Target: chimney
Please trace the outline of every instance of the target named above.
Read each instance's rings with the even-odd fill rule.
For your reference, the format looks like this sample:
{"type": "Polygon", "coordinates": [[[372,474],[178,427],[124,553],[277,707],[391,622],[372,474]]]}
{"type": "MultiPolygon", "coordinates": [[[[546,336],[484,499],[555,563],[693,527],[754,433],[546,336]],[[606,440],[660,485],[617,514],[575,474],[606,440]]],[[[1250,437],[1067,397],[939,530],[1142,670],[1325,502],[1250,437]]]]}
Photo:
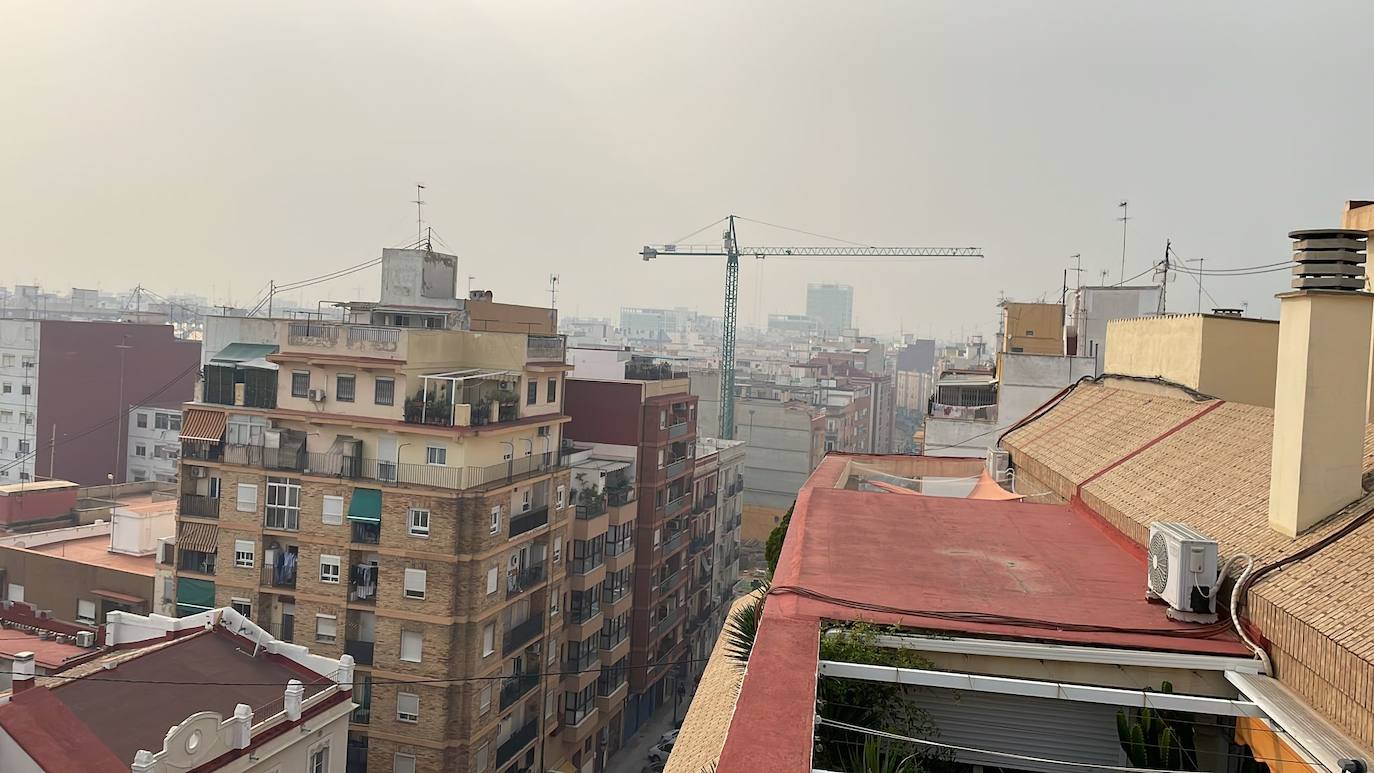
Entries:
{"type": "Polygon", "coordinates": [[[33,687],[35,683],[35,654],[30,651],[16,653],[12,662],[12,694],[17,694],[33,687]]]}
{"type": "Polygon", "coordinates": [[[1374,294],[1365,291],[1366,232],[1342,229],[1292,231],[1295,266],[1291,292],[1279,294],[1280,318],[1269,506],[1270,527],[1291,538],[1362,496],[1362,461],[1368,393],[1371,326],[1374,322],[1374,294]]]}

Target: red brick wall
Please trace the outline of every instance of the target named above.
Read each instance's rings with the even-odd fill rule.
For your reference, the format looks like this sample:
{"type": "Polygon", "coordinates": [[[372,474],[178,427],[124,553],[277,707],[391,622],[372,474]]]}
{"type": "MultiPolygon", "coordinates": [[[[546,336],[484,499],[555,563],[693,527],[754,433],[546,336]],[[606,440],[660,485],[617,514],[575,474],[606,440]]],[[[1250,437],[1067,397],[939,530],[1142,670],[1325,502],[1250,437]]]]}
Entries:
{"type": "Polygon", "coordinates": [[[564,436],[575,441],[637,446],[640,442],[639,425],[641,418],[642,385],[634,382],[595,381],[569,378],[565,380],[564,412],[573,418],[564,428],[564,436]]]}

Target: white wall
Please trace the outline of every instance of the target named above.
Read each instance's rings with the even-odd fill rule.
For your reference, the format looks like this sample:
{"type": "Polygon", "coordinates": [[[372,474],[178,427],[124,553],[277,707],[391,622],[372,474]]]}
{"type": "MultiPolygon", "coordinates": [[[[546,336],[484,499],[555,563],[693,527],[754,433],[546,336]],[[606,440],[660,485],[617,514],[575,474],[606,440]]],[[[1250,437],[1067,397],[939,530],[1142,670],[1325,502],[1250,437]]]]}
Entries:
{"type": "Polygon", "coordinates": [[[31,450],[37,445],[35,435],[39,388],[39,370],[37,363],[41,326],[34,320],[6,319],[0,321],[0,485],[20,482],[22,473],[33,476],[35,459],[31,457],[19,462],[26,454],[18,454],[21,441],[27,441],[31,450]],[[35,362],[35,367],[25,369],[21,365],[26,357],[35,362]],[[25,425],[22,418],[25,413],[32,414],[34,424],[25,425]],[[23,395],[24,383],[29,383],[30,395],[23,395]],[[7,385],[10,392],[3,391],[7,385]]]}
{"type": "Polygon", "coordinates": [[[38,765],[4,730],[0,729],[0,771],[7,773],[45,773],[38,765]]]}
{"type": "Polygon", "coordinates": [[[179,430],[157,428],[158,413],[169,418],[174,415],[180,420],[181,410],[173,408],[156,408],[149,406],[136,406],[130,410],[127,420],[128,437],[127,448],[126,482],[141,480],[159,480],[165,482],[174,482],[177,474],[180,443],[179,430]],[[146,421],[147,427],[138,427],[140,416],[146,421]],[[141,445],[145,454],[140,456],[138,452],[141,445]],[[158,456],[160,447],[165,456],[158,456]]]}
{"type": "Polygon", "coordinates": [[[568,361],[573,367],[573,371],[567,375],[573,378],[586,379],[623,380],[625,376],[625,363],[632,357],[629,351],[611,349],[586,349],[569,347],[567,351],[568,361]]]}
{"type": "MultiPolygon", "coordinates": [[[[1077,330],[1078,352],[1080,356],[1095,356],[1100,371],[1107,339],[1107,322],[1114,320],[1157,315],[1159,307],[1160,288],[1156,286],[1135,287],[1088,287],[1080,288],[1076,299],[1074,324],[1077,330]]],[[[1176,310],[1183,301],[1180,300],[1175,303],[1176,310]]]]}

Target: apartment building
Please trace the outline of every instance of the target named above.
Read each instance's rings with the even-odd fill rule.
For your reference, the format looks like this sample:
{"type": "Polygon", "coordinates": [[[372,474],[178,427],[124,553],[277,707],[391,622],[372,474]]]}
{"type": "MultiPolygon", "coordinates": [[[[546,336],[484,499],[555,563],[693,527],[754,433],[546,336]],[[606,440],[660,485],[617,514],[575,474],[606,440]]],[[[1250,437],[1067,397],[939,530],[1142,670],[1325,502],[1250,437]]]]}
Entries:
{"type": "Polygon", "coordinates": [[[739,574],[739,539],[743,508],[744,441],[699,438],[695,450],[696,469],[693,514],[693,534],[689,550],[693,576],[689,586],[691,623],[689,627],[691,659],[688,671],[693,681],[701,675],[724,622],[739,574]]]}
{"type": "Polygon", "coordinates": [[[635,460],[636,515],[634,528],[633,601],[630,627],[629,693],[620,730],[625,738],[632,734],[685,684],[690,653],[688,643],[693,526],[701,514],[694,514],[695,492],[696,398],[690,392],[686,373],[674,370],[671,364],[614,350],[579,350],[573,359],[577,364],[568,381],[567,411],[572,418],[566,434],[577,443],[635,460]],[[583,378],[584,373],[595,373],[597,378],[583,378]]]}
{"type": "Polygon", "coordinates": [[[132,406],[146,401],[179,402],[192,398],[201,343],[176,338],[172,326],[98,321],[0,319],[0,484],[40,478],[61,478],[86,486],[128,479],[127,425],[117,418],[132,406]]]}
{"type": "Polygon", "coordinates": [[[488,293],[452,299],[457,259],[424,250],[386,250],[381,303],[351,304],[345,323],[210,317],[202,392],[184,411],[176,602],[183,615],[222,605],[238,610],[283,640],[304,643],[327,657],[350,654],[360,669],[349,736],[350,771],[510,771],[571,765],[583,769],[594,750],[597,670],[559,677],[583,651],[564,638],[570,590],[567,568],[576,552],[569,473],[563,451],[564,353],[553,310],[495,304],[488,293]]]}
{"type": "Polygon", "coordinates": [[[806,316],[816,321],[822,334],[833,336],[838,335],[852,327],[853,297],[853,286],[841,284],[812,283],[808,285],[806,299],[806,316]]]}
{"type": "Polygon", "coordinates": [[[180,445],[179,435],[182,419],[180,403],[159,403],[135,406],[130,409],[126,425],[128,434],[127,447],[126,482],[156,481],[166,483],[176,483],[180,445]]]}

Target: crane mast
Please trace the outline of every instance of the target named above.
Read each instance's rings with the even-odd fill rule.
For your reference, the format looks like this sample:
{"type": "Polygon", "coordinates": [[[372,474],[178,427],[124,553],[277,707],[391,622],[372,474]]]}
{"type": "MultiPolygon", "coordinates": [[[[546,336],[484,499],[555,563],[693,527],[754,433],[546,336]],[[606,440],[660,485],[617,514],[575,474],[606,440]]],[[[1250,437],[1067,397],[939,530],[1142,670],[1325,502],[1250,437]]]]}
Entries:
{"type": "Polygon", "coordinates": [[[646,245],[641,252],[642,259],[646,261],[665,256],[726,257],[725,292],[720,369],[720,400],[718,438],[734,439],[736,386],[735,364],[740,254],[752,255],[756,258],[827,257],[910,258],[982,258],[982,249],[973,247],[876,247],[868,246],[740,247],[737,240],[736,215],[727,216],[727,224],[722,236],[722,248],[711,245],[646,245]]]}

